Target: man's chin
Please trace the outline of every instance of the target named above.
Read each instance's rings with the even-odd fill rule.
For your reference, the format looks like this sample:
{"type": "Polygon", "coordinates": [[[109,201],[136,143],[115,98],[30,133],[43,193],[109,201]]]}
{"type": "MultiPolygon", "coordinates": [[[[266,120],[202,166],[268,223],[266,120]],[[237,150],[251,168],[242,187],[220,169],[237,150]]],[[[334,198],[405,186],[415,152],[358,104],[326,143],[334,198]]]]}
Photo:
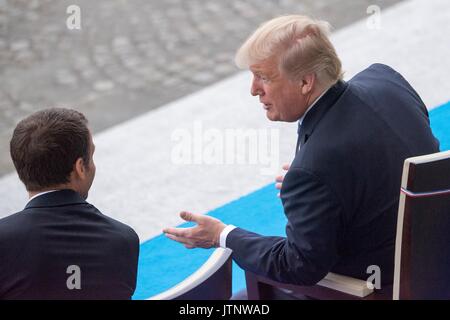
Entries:
{"type": "Polygon", "coordinates": [[[268,110],[266,113],[266,117],[271,121],[280,121],[280,120],[278,116],[278,115],[272,113],[268,110]]]}

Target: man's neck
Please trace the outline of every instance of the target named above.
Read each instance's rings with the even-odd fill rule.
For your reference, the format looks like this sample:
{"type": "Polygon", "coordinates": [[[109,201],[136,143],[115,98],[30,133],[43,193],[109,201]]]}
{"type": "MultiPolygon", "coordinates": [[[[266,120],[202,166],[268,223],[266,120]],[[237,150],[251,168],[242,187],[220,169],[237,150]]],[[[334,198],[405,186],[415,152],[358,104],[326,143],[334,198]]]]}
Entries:
{"type": "Polygon", "coordinates": [[[309,111],[320,99],[329,89],[331,87],[327,87],[324,89],[318,90],[318,93],[313,96],[312,102],[311,102],[302,116],[298,121],[299,125],[301,125],[306,115],[309,111]]]}
{"type": "Polygon", "coordinates": [[[319,88],[318,88],[316,92],[312,95],[310,100],[311,100],[310,104],[308,107],[308,108],[315,104],[332,86],[333,85],[328,85],[323,86],[323,85],[319,88]]]}
{"type": "Polygon", "coordinates": [[[64,185],[60,185],[53,187],[44,188],[39,190],[33,191],[28,191],[29,199],[30,199],[37,196],[38,195],[50,192],[62,190],[66,189],[70,189],[74,190],[72,187],[66,184],[64,185]]]}

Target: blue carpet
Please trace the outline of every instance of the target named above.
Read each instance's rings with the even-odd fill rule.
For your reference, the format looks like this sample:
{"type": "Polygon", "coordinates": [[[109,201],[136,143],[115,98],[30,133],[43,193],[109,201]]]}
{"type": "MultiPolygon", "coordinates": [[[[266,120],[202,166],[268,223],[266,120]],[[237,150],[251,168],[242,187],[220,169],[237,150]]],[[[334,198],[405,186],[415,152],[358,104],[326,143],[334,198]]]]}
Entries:
{"type": "MultiPolygon", "coordinates": [[[[184,279],[197,270],[208,258],[213,250],[196,249],[188,250],[183,246],[160,235],[141,244],[138,271],[137,289],[132,299],[145,299],[168,289],[184,279]]],[[[276,235],[285,236],[285,229],[286,220],[280,200],[277,196],[278,192],[275,188],[273,183],[248,195],[227,204],[208,213],[228,224],[232,224],[265,235],[276,235]]],[[[440,141],[440,151],[450,150],[450,102],[434,109],[430,113],[430,120],[433,132],[440,141]]],[[[245,288],[245,280],[243,271],[233,262],[233,293],[245,288]]],[[[191,226],[191,223],[185,223],[181,227],[191,226]]]]}
{"type": "Polygon", "coordinates": [[[450,150],[450,101],[445,104],[438,107],[429,112],[431,126],[434,134],[440,141],[440,150],[445,151],[450,150]]]}

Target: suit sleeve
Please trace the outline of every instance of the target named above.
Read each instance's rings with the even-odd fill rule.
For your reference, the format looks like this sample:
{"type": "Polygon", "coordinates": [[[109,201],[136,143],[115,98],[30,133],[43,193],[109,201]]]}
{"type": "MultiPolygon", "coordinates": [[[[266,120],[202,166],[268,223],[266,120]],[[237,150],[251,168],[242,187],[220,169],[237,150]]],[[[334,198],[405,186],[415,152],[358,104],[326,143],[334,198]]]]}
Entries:
{"type": "Polygon", "coordinates": [[[137,281],[138,263],[140,247],[140,243],[139,238],[135,231],[131,229],[131,238],[130,247],[131,261],[130,265],[129,265],[131,269],[131,277],[130,282],[132,285],[132,295],[134,294],[136,287],[137,281]]]}
{"type": "Polygon", "coordinates": [[[305,170],[299,169],[290,169],[284,180],[281,195],[285,213],[287,217],[286,238],[280,237],[266,237],[238,228],[231,231],[227,238],[227,247],[233,250],[233,258],[239,266],[244,269],[280,282],[302,285],[313,285],[322,279],[330,270],[338,259],[339,243],[343,236],[343,209],[335,194],[315,175],[305,170]]]}

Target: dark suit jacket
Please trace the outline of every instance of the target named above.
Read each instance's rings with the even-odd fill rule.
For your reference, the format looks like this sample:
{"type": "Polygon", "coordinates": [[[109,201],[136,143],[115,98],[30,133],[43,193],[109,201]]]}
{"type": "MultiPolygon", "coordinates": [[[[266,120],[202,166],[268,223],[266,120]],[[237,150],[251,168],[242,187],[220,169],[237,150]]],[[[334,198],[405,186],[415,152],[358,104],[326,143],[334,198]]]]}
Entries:
{"type": "MultiPolygon", "coordinates": [[[[92,205],[88,203],[72,190],[63,190],[42,195],[30,201],[24,210],[0,220],[0,299],[130,299],[136,287],[137,265],[139,250],[139,238],[132,228],[104,215],[92,205]],[[69,290],[66,282],[74,273],[67,273],[67,269],[71,264],[80,267],[81,289],[69,290]]],[[[75,283],[70,279],[69,283],[75,283]]]]}
{"type": "Polygon", "coordinates": [[[392,283],[393,274],[395,238],[402,169],[405,158],[439,151],[439,143],[434,137],[430,129],[427,109],[416,92],[401,75],[389,67],[381,64],[374,64],[347,82],[340,81],[329,90],[305,116],[299,135],[301,147],[284,179],[281,192],[281,197],[287,219],[286,237],[264,237],[236,227],[227,237],[227,246],[233,250],[233,258],[242,268],[281,282],[303,285],[311,285],[317,283],[330,271],[366,280],[372,273],[366,273],[368,266],[375,265],[380,267],[382,284],[392,283]]]}

